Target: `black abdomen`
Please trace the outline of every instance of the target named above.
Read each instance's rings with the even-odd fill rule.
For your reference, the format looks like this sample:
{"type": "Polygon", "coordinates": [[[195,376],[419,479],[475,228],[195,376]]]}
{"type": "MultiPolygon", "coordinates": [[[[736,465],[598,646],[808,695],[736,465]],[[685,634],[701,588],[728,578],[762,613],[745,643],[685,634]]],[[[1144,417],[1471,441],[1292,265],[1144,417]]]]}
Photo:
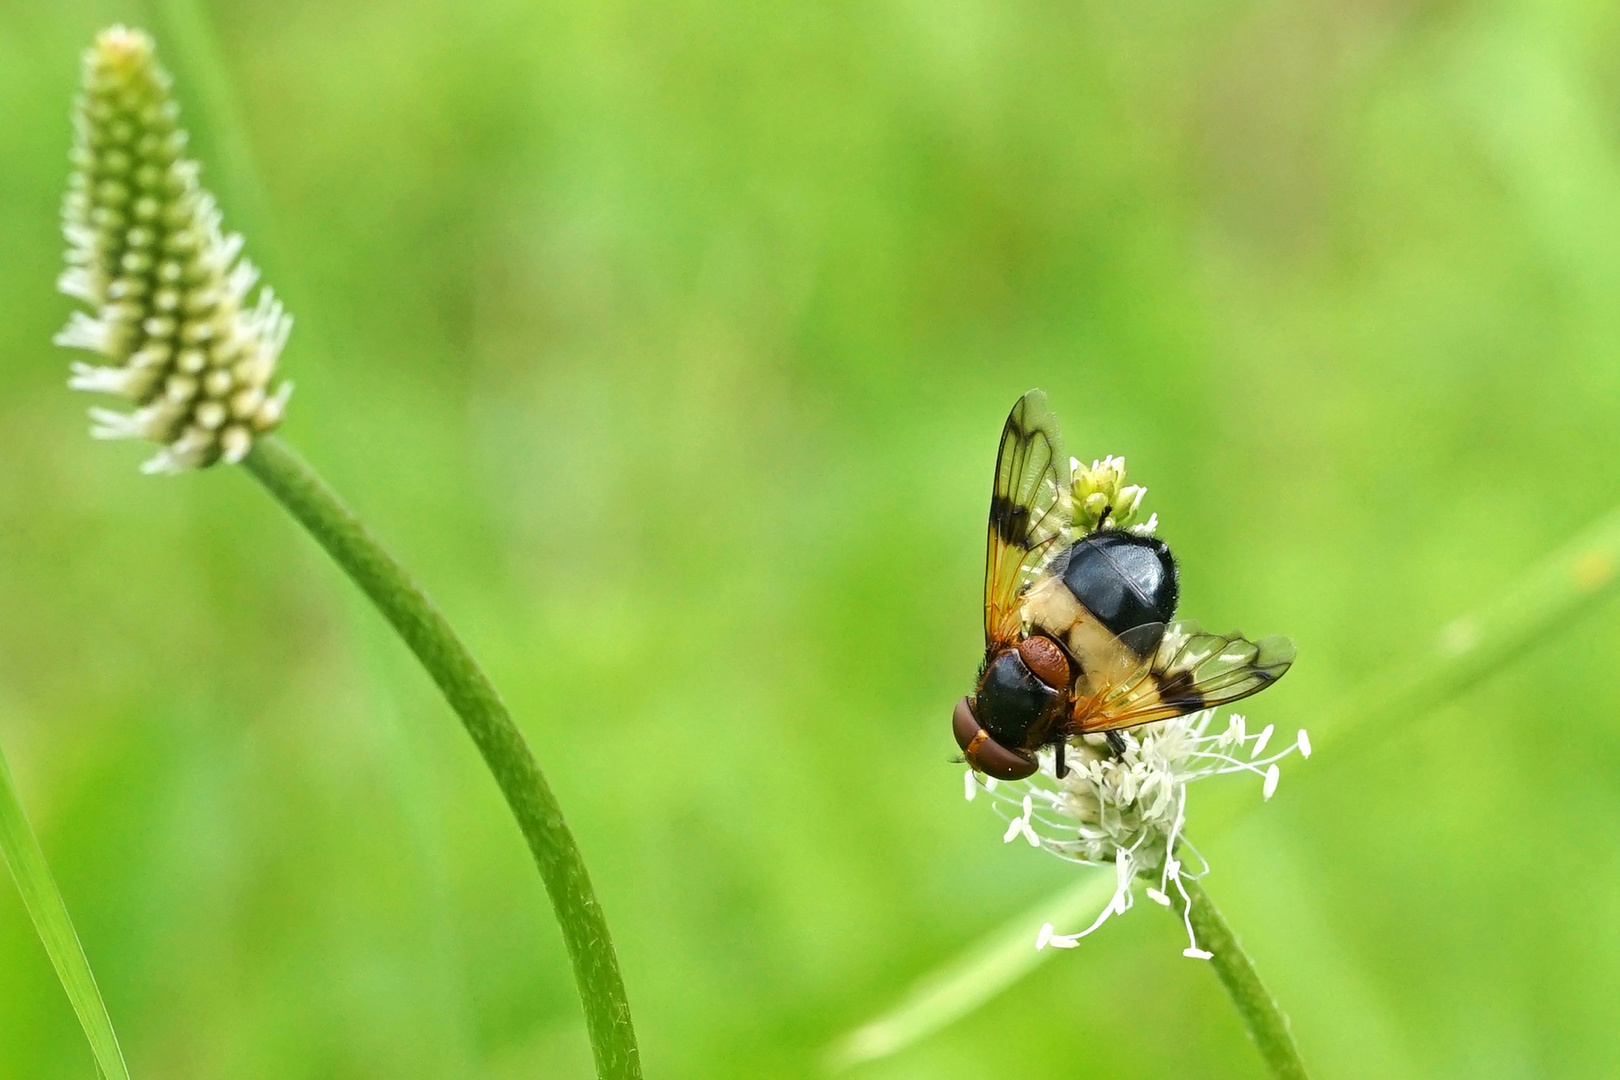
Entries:
{"type": "Polygon", "coordinates": [[[1074,596],[1108,631],[1117,636],[1140,626],[1167,623],[1173,618],[1179,595],[1177,567],[1167,545],[1155,538],[1117,530],[1103,530],[1086,535],[1055,559],[1054,569],[1074,596]]]}

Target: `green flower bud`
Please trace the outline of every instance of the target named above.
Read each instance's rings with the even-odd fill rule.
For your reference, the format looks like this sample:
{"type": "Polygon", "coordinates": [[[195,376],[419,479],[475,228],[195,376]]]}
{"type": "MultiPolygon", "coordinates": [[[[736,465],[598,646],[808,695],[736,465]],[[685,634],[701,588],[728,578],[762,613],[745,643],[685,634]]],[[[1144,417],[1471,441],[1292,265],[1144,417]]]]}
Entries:
{"type": "Polygon", "coordinates": [[[1151,534],[1157,526],[1156,516],[1141,524],[1132,525],[1147,491],[1141,486],[1125,484],[1125,463],[1122,457],[1106,457],[1101,461],[1094,461],[1089,468],[1076,459],[1071,459],[1073,519],[1076,529],[1086,532],[1101,528],[1130,528],[1138,532],[1151,534]]]}
{"type": "Polygon", "coordinates": [[[74,170],[62,208],[68,267],[59,280],[61,291],[89,305],[94,313],[75,312],[54,342],[98,354],[107,364],[73,363],[70,388],[122,396],[135,406],[131,412],[92,408],[94,438],[145,438],[164,446],[143,471],[170,472],[243,459],[256,436],[279,425],[291,384],[270,385],[292,322],[267,286],[249,303],[259,273],[241,255],[242,237],[224,234],[215,200],[198,182],[199,166],[181,156],[186,144],[168,74],[156,63],[152,38],[140,31],[115,26],[101,33],[84,57],[82,90],[75,113],[74,170]]]}

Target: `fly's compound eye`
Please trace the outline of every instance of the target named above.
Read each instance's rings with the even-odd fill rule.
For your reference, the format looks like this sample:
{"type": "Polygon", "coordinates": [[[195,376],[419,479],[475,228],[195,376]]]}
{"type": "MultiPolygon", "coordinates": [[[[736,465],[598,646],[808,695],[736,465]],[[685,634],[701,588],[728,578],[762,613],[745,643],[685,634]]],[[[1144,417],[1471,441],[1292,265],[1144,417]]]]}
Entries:
{"type": "Polygon", "coordinates": [[[997,779],[1012,781],[1025,778],[1037,771],[1037,763],[1030,756],[1007,749],[988,735],[974,717],[970,700],[965,696],[956,706],[953,712],[953,733],[968,763],[977,770],[997,779]]]}
{"type": "Polygon", "coordinates": [[[1018,646],[1018,652],[1030,672],[1051,688],[1059,691],[1067,689],[1070,679],[1070,665],[1062,650],[1049,638],[1037,634],[1023,640],[1018,646]]]}

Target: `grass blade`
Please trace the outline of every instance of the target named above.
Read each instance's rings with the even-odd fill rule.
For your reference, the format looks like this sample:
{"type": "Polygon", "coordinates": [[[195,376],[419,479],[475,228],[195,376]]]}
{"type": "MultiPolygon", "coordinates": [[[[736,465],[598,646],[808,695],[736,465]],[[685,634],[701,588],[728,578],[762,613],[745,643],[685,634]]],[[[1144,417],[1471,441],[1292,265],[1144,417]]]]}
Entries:
{"type": "Polygon", "coordinates": [[[831,1049],[826,1060],[831,1071],[842,1071],[858,1064],[889,1056],[962,1017],[1030,973],[1048,953],[1033,948],[1040,928],[1044,923],[1063,924],[1094,915],[1113,895],[1117,882],[1113,871],[1094,870],[1086,872],[1083,880],[1007,922],[976,945],[916,984],[897,1007],[846,1036],[831,1049]]]}
{"type": "Polygon", "coordinates": [[[1399,665],[1366,682],[1310,723],[1311,737],[1317,751],[1355,731],[1388,730],[1380,721],[1417,715],[1449,699],[1453,694],[1511,666],[1517,659],[1575,625],[1575,620],[1613,593],[1620,579],[1620,507],[1608,512],[1561,549],[1523,573],[1485,607],[1447,623],[1427,649],[1416,649],[1399,665]]]}
{"type": "Polygon", "coordinates": [[[128,1071],[109,1016],[81,944],[34,833],[17,796],[3,754],[0,754],[0,851],[18,887],[27,910],[84,1031],[101,1074],[108,1080],[128,1080],[128,1071]]]}

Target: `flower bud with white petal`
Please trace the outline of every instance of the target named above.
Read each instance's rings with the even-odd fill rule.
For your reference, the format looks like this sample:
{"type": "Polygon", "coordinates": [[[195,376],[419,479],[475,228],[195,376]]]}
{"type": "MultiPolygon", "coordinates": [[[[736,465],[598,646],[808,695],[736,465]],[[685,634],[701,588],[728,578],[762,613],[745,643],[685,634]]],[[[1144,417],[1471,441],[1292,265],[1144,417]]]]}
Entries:
{"type": "MultiPolygon", "coordinates": [[[[1146,493],[1146,489],[1136,485],[1126,485],[1125,461],[1122,457],[1107,456],[1100,461],[1093,461],[1089,467],[1076,459],[1071,459],[1071,487],[1074,528],[1080,532],[1089,532],[1101,528],[1127,528],[1132,526],[1146,493]]],[[[1155,519],[1145,525],[1135,525],[1133,531],[1151,533],[1156,523],[1155,519]]]]}
{"type": "Polygon", "coordinates": [[[241,255],[242,239],[221,232],[221,217],[212,196],[198,183],[198,164],[183,157],[186,140],[167,73],[156,63],[152,39],[139,31],[116,26],[103,32],[84,56],[82,92],[75,111],[74,169],[62,210],[69,268],[58,279],[61,291],[89,305],[93,313],[75,312],[54,341],[97,354],[102,363],[74,362],[69,387],[125,398],[133,411],[91,409],[94,438],[143,438],[163,445],[143,469],[168,473],[243,459],[256,437],[280,424],[290,384],[274,384],[276,363],[292,323],[268,287],[247,302],[259,275],[241,255]]]}

